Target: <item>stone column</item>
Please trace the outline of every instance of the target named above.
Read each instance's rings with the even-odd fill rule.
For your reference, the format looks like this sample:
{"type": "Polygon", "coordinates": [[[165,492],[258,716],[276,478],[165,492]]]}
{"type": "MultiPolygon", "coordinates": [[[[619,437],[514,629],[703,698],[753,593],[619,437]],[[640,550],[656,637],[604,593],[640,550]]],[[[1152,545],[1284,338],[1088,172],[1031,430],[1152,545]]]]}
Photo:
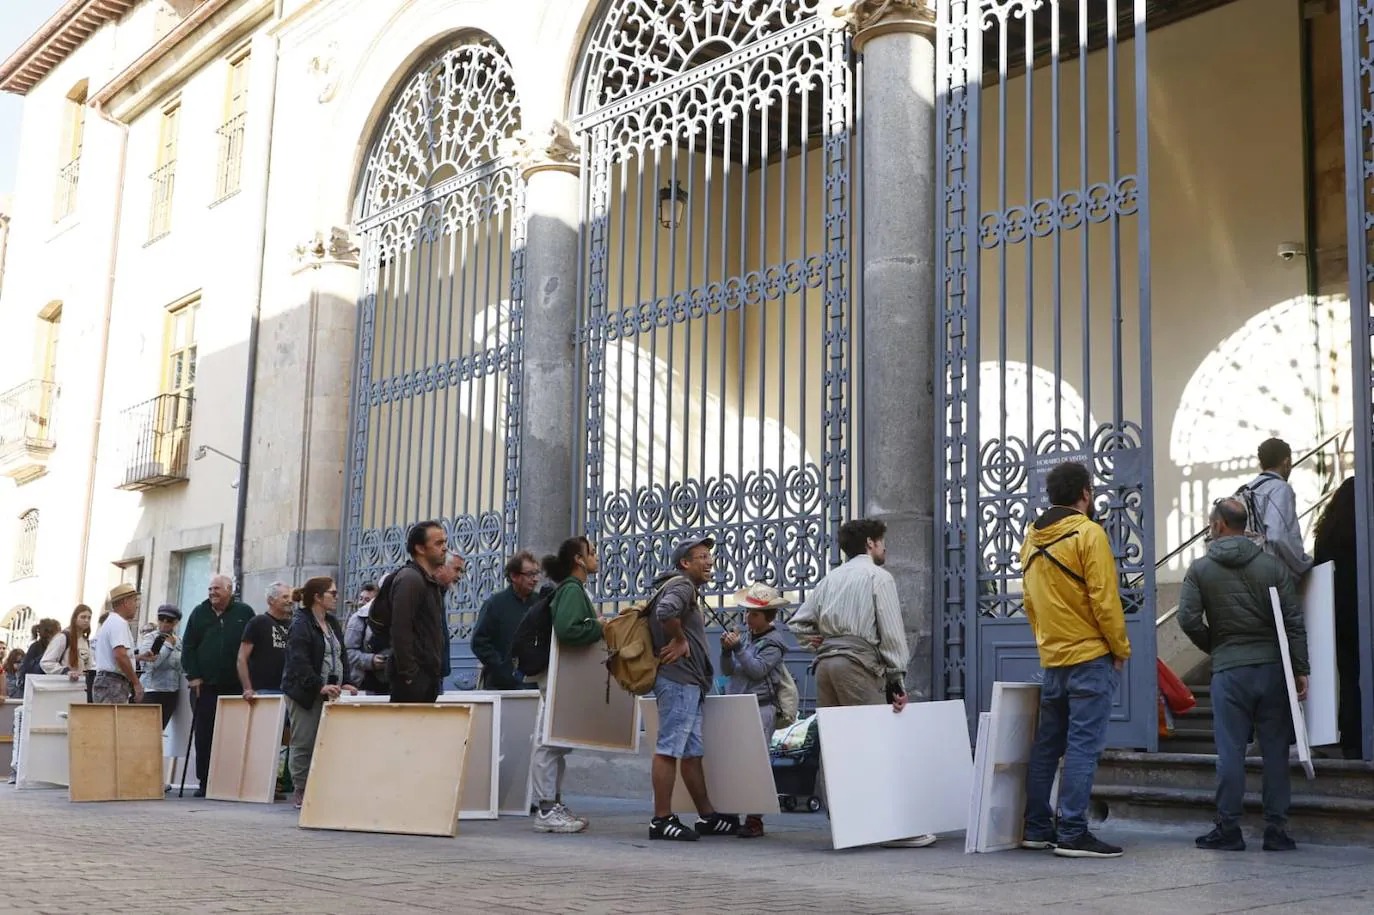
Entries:
{"type": "Polygon", "coordinates": [[[525,178],[526,237],[523,292],[523,363],[518,525],[520,545],[541,555],[553,551],[571,533],[574,520],[574,463],[578,455],[578,417],[574,407],[578,381],[574,343],[578,305],[579,225],[579,146],[571,139],[567,125],[554,121],[544,128],[523,133],[507,148],[525,178]]]}
{"type": "Polygon", "coordinates": [[[897,580],[912,656],[906,683],[914,699],[932,697],[937,653],[933,629],[935,614],[935,431],[934,374],[936,362],[934,247],[934,193],[936,154],[934,138],[935,24],[930,0],[859,0],[845,10],[855,29],[854,50],[862,55],[864,88],[860,111],[863,145],[863,383],[862,500],[864,514],[887,523],[888,568],[897,580]]]}

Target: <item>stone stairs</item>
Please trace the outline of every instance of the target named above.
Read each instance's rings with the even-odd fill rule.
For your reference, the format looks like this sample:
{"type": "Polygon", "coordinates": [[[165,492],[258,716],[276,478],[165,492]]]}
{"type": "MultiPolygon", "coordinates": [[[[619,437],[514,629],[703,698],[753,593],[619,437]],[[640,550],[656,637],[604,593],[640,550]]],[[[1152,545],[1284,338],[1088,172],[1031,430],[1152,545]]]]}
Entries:
{"type": "Polygon", "coordinates": [[[1189,712],[1175,716],[1175,727],[1173,736],[1160,738],[1159,745],[1160,752],[1176,754],[1213,754],[1215,750],[1213,723],[1212,700],[1210,686],[1189,684],[1190,688],[1196,698],[1197,706],[1189,712]]]}

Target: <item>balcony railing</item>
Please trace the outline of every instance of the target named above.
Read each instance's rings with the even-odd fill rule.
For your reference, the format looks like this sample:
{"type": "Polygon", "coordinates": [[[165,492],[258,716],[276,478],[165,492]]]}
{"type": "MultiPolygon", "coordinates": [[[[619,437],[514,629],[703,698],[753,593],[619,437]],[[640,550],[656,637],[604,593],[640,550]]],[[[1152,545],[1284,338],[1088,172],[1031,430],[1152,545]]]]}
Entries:
{"type": "Polygon", "coordinates": [[[231,118],[216,130],[219,140],[219,155],[217,169],[215,204],[237,193],[240,189],[240,185],[245,135],[246,113],[241,113],[231,118]]]}
{"type": "Polygon", "coordinates": [[[74,213],[76,208],[80,166],[80,159],[74,159],[62,167],[58,173],[54,217],[54,222],[59,222],[74,213]]]}
{"type": "Polygon", "coordinates": [[[189,439],[192,415],[193,397],[188,394],[164,394],[124,410],[122,414],[123,425],[120,441],[124,451],[124,473],[117,489],[141,491],[185,481],[187,477],[189,439]]]}
{"type": "Polygon", "coordinates": [[[49,455],[55,446],[54,424],[59,388],[52,382],[34,379],[0,394],[0,471],[21,483],[45,472],[49,455]]]}
{"type": "Polygon", "coordinates": [[[152,194],[149,223],[149,244],[168,234],[171,228],[171,217],[176,163],[174,159],[155,170],[149,177],[152,187],[152,194]]]}

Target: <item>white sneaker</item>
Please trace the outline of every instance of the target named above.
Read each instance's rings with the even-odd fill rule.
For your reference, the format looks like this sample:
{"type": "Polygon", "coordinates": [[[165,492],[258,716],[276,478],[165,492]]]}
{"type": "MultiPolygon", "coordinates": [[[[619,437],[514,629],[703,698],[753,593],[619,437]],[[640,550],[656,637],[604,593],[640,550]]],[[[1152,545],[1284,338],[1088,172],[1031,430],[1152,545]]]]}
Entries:
{"type": "Polygon", "coordinates": [[[587,821],[574,816],[562,804],[556,804],[546,812],[538,812],[534,819],[533,827],[536,832],[566,834],[580,833],[587,828],[587,821]]]}
{"type": "Polygon", "coordinates": [[[937,837],[931,833],[882,843],[880,847],[887,848],[923,848],[933,845],[937,841],[937,837]]]}

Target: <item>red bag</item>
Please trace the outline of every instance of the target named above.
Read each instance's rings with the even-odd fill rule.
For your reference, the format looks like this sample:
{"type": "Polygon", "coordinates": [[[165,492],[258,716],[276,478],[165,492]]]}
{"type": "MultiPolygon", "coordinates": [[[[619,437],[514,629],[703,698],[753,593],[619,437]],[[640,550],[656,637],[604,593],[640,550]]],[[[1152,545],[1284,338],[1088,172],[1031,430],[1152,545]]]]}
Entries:
{"type": "Polygon", "coordinates": [[[1183,714],[1195,708],[1197,704],[1195,696],[1182,680],[1161,660],[1157,658],[1157,674],[1158,688],[1168,704],[1170,710],[1176,715],[1183,714]]]}

